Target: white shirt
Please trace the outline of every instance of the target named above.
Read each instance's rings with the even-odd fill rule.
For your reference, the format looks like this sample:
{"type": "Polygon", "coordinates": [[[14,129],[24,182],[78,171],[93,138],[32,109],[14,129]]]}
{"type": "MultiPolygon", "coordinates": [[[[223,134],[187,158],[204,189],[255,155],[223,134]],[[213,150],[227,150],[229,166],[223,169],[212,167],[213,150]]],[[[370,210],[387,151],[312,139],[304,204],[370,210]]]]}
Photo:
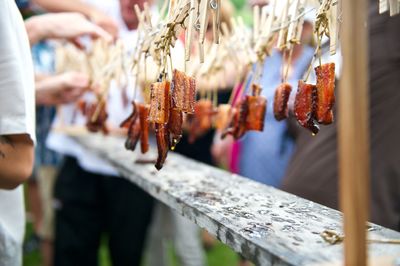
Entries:
{"type": "MultiPolygon", "coordinates": [[[[85,170],[92,173],[107,175],[113,175],[117,176],[118,172],[107,162],[83,147],[72,138],[64,134],[56,132],[51,132],[48,137],[46,143],[49,148],[63,154],[71,156],[76,158],[80,166],[85,170]]],[[[109,94],[107,104],[107,110],[108,116],[107,123],[114,127],[118,127],[121,122],[130,114],[132,108],[130,103],[126,108],[123,104],[121,94],[121,89],[117,87],[113,80],[110,85],[109,94]]],[[[124,43],[126,47],[132,47],[137,37],[137,30],[129,31],[126,27],[120,16],[119,5],[119,1],[111,0],[102,2],[96,1],[85,1],[95,6],[109,15],[115,18],[119,24],[120,32],[120,38],[124,43]]],[[[66,126],[70,124],[79,125],[84,125],[87,119],[75,110],[75,104],[63,105],[61,109],[62,118],[62,122],[58,116],[54,123],[54,127],[58,127],[61,123],[66,126]]],[[[129,85],[127,90],[129,99],[133,99],[133,90],[129,85]]],[[[129,84],[136,84],[130,76],[129,84]]]]}
{"type": "MultiPolygon", "coordinates": [[[[33,67],[28,38],[22,18],[15,4],[15,0],[1,0],[0,3],[0,117],[0,135],[25,133],[30,135],[33,141],[35,141],[35,136],[34,132],[35,128],[34,119],[35,110],[34,77],[33,67]]],[[[21,265],[22,254],[21,252],[25,225],[24,206],[22,186],[10,191],[0,190],[0,266],[8,266],[21,265]]]]}

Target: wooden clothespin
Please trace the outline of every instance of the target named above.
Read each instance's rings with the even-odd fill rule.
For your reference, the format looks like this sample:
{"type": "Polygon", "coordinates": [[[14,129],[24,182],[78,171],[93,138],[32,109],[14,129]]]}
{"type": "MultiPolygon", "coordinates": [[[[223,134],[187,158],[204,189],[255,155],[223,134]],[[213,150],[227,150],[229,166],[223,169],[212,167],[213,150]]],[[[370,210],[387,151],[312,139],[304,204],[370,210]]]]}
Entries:
{"type": "Polygon", "coordinates": [[[336,54],[337,45],[339,37],[339,26],[338,19],[339,13],[341,9],[340,4],[341,1],[337,0],[338,1],[333,1],[333,2],[330,8],[328,16],[329,29],[330,41],[330,52],[331,56],[336,54]]]}
{"type": "Polygon", "coordinates": [[[222,0],[211,0],[210,3],[210,5],[212,13],[212,17],[213,33],[213,39],[214,43],[219,44],[220,23],[221,1],[222,0]]]}
{"type": "Polygon", "coordinates": [[[208,23],[209,9],[209,4],[208,0],[201,0],[200,4],[199,15],[199,21],[200,25],[199,32],[199,44],[200,62],[203,63],[204,61],[204,46],[205,34],[207,30],[208,23]]]}
{"type": "Polygon", "coordinates": [[[267,5],[266,5],[262,7],[261,12],[260,20],[259,25],[259,30],[261,36],[263,29],[263,28],[266,24],[268,15],[268,10],[269,6],[267,5]]]}
{"type": "Polygon", "coordinates": [[[270,39],[271,34],[272,30],[272,26],[275,21],[275,16],[276,4],[277,0],[272,0],[270,7],[270,12],[271,13],[267,14],[267,6],[264,6],[262,10],[261,16],[261,20],[260,29],[261,30],[260,37],[257,41],[254,47],[254,51],[259,55],[269,54],[269,52],[266,48],[270,39]]]}
{"type": "Polygon", "coordinates": [[[379,0],[379,14],[382,14],[388,11],[389,9],[389,7],[388,0],[379,0]]]}
{"type": "Polygon", "coordinates": [[[145,1],[144,6],[144,18],[146,19],[147,23],[150,27],[151,29],[152,27],[152,22],[151,18],[150,9],[147,1],[146,3],[145,1]]]}
{"type": "MultiPolygon", "coordinates": [[[[300,39],[297,39],[298,35],[297,34],[297,29],[299,29],[299,24],[301,23],[302,25],[303,21],[301,20],[297,20],[297,18],[299,14],[299,9],[301,8],[300,4],[300,0],[294,0],[292,6],[292,8],[290,16],[290,23],[288,27],[287,37],[286,46],[290,50],[293,46],[293,44],[296,44],[300,42],[300,39]]],[[[302,26],[300,29],[302,30],[302,26]]]]}
{"type": "Polygon", "coordinates": [[[287,29],[286,25],[289,17],[288,13],[290,4],[290,0],[285,0],[284,5],[282,9],[282,12],[280,22],[280,26],[281,28],[279,32],[277,46],[278,49],[282,49],[286,48],[286,41],[287,29]]]}
{"type": "Polygon", "coordinates": [[[390,16],[393,16],[399,14],[400,10],[400,5],[398,0],[389,0],[390,14],[390,16]]]}
{"type": "Polygon", "coordinates": [[[253,43],[255,43],[258,38],[260,33],[260,28],[259,30],[260,23],[262,26],[260,19],[260,9],[259,5],[255,5],[253,9],[253,43]]]}
{"type": "Polygon", "coordinates": [[[173,15],[174,10],[176,5],[176,0],[169,0],[169,4],[168,11],[167,20],[170,21],[173,15]]]}
{"type": "MultiPolygon", "coordinates": [[[[272,26],[275,20],[275,15],[277,3],[277,0],[272,0],[271,7],[271,11],[266,21],[265,27],[262,33],[263,36],[266,36],[270,35],[272,28],[272,26]]],[[[266,10],[266,7],[265,8],[266,10]]]]}
{"type": "Polygon", "coordinates": [[[186,33],[185,44],[185,59],[186,61],[190,61],[191,50],[193,37],[193,28],[196,26],[194,25],[195,19],[195,15],[197,12],[197,0],[190,0],[190,5],[189,16],[186,33]]]}

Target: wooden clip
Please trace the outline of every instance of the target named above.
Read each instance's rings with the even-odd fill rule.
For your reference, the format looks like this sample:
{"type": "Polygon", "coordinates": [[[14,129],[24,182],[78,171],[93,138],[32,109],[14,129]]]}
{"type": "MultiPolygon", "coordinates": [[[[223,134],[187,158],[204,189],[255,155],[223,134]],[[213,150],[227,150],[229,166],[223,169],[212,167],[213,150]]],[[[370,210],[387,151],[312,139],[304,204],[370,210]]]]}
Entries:
{"type": "Polygon", "coordinates": [[[290,23],[288,27],[287,38],[287,45],[289,49],[291,48],[292,44],[300,43],[300,39],[297,39],[297,30],[299,27],[299,23],[303,23],[303,21],[297,20],[297,17],[299,13],[300,4],[300,0],[294,0],[292,6],[292,11],[289,19],[290,23]]]}
{"type": "Polygon", "coordinates": [[[168,11],[167,20],[171,20],[172,16],[173,15],[176,4],[176,0],[170,0],[169,3],[168,11]]]}
{"type": "Polygon", "coordinates": [[[186,34],[185,43],[185,59],[186,61],[190,61],[190,56],[192,44],[193,35],[193,31],[195,19],[196,9],[197,9],[196,0],[190,0],[190,4],[189,17],[186,34]]]}
{"type": "Polygon", "coordinates": [[[282,11],[280,22],[280,26],[281,28],[279,32],[277,46],[278,49],[283,49],[286,47],[286,43],[287,27],[284,26],[287,24],[288,17],[289,3],[290,0],[285,0],[284,5],[282,11]]]}
{"type": "Polygon", "coordinates": [[[144,16],[150,27],[151,29],[152,27],[152,22],[150,12],[149,6],[147,1],[146,3],[145,1],[144,6],[144,16]]]}
{"type": "Polygon", "coordinates": [[[259,5],[255,5],[253,9],[253,43],[255,43],[259,36],[260,30],[259,31],[260,23],[260,9],[259,5]]]}
{"type": "Polygon", "coordinates": [[[199,53],[200,63],[204,63],[204,43],[203,43],[200,41],[198,42],[199,46],[199,53]]]}
{"type": "Polygon", "coordinates": [[[338,12],[340,9],[339,4],[340,6],[340,2],[339,0],[335,2],[334,2],[330,8],[328,16],[329,25],[330,49],[330,54],[332,55],[336,54],[337,45],[339,36],[338,17],[339,12],[338,12]]]}
{"type": "Polygon", "coordinates": [[[400,10],[399,1],[397,0],[389,0],[390,12],[390,16],[393,16],[399,14],[400,10]]]}
{"type": "Polygon", "coordinates": [[[212,17],[213,33],[213,37],[214,43],[219,44],[220,23],[220,14],[221,4],[221,0],[212,0],[210,1],[210,5],[212,12],[212,17]]]}
{"type": "Polygon", "coordinates": [[[268,15],[268,10],[269,6],[266,5],[262,7],[261,12],[259,26],[259,35],[261,35],[266,24],[268,15]]]}
{"type": "Polygon", "coordinates": [[[207,32],[209,9],[209,1],[207,0],[201,0],[200,5],[200,11],[199,9],[200,17],[200,25],[199,36],[200,42],[204,44],[205,36],[206,30],[207,32]]]}
{"type": "Polygon", "coordinates": [[[388,11],[389,9],[388,0],[379,0],[379,14],[382,14],[388,11]]]}
{"type": "Polygon", "coordinates": [[[221,30],[224,37],[228,38],[230,35],[230,31],[226,23],[227,22],[223,22],[222,24],[221,22],[221,30]]]}
{"type": "Polygon", "coordinates": [[[142,12],[137,4],[134,5],[134,10],[139,21],[139,23],[145,24],[145,15],[143,10],[142,12]]]}
{"type": "MultiPolygon", "coordinates": [[[[262,33],[263,36],[268,37],[268,35],[270,35],[273,23],[275,20],[275,13],[277,2],[277,0],[272,0],[271,7],[271,11],[267,19],[266,20],[265,26],[262,33]]],[[[264,8],[263,9],[264,11],[264,8]]]]}

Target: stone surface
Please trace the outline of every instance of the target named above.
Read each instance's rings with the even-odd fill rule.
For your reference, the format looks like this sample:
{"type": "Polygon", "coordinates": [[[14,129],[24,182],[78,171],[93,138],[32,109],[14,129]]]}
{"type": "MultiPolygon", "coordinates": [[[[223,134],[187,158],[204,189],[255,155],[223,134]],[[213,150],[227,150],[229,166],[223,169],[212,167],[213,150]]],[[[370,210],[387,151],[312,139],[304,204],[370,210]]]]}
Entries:
{"type": "MultiPolygon", "coordinates": [[[[192,160],[171,152],[163,169],[158,172],[154,167],[154,163],[135,163],[138,159],[143,161],[156,159],[156,150],[151,150],[146,156],[126,151],[123,146],[123,139],[98,135],[84,135],[74,138],[80,143],[114,165],[121,175],[141,187],[155,198],[164,203],[203,228],[257,265],[300,265],[323,264],[342,260],[343,252],[343,244],[330,245],[323,241],[319,234],[326,229],[341,232],[342,217],[340,212],[334,210],[276,189],[192,160]]],[[[400,256],[400,245],[378,244],[369,244],[370,257],[400,256]]],[[[370,225],[369,237],[374,238],[393,238],[400,239],[400,233],[375,225],[370,225]]]]}

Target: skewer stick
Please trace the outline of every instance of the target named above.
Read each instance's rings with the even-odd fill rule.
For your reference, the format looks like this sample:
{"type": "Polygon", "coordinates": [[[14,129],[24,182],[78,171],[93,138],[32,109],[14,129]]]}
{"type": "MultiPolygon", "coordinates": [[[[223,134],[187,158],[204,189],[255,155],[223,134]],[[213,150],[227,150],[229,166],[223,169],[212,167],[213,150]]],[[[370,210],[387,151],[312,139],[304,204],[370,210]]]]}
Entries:
{"type": "Polygon", "coordinates": [[[369,181],[370,177],[369,134],[369,112],[368,108],[369,98],[368,88],[367,31],[365,24],[367,17],[367,0],[353,0],[351,1],[343,1],[343,23],[342,32],[343,70],[339,88],[340,92],[340,101],[338,101],[338,127],[340,190],[340,203],[341,209],[344,213],[344,232],[346,236],[344,243],[345,265],[357,265],[362,266],[367,265],[366,232],[366,222],[369,216],[369,181]]]}

